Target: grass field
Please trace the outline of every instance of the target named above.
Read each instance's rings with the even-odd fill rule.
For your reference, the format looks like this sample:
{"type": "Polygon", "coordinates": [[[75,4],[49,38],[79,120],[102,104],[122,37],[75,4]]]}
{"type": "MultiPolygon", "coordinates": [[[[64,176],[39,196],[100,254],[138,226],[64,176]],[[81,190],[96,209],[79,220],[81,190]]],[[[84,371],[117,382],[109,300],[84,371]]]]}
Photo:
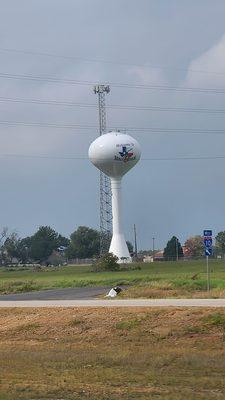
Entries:
{"type": "MultiPolygon", "coordinates": [[[[92,266],[68,266],[57,268],[50,268],[37,271],[31,268],[23,270],[12,270],[0,269],[0,293],[15,293],[43,289],[73,287],[105,285],[133,285],[123,296],[130,297],[188,297],[195,296],[199,297],[209,296],[206,292],[206,269],[205,260],[200,261],[178,262],[158,262],[146,264],[139,264],[141,269],[126,270],[117,272],[92,272],[92,266]]],[[[212,289],[210,296],[215,297],[225,297],[225,261],[210,260],[211,281],[212,289]]]]}
{"type": "Polygon", "coordinates": [[[165,400],[221,400],[225,398],[225,310],[196,309],[114,309],[15,309],[0,309],[0,400],[80,400],[84,399],[95,400],[148,400],[152,399],[165,400]]]}

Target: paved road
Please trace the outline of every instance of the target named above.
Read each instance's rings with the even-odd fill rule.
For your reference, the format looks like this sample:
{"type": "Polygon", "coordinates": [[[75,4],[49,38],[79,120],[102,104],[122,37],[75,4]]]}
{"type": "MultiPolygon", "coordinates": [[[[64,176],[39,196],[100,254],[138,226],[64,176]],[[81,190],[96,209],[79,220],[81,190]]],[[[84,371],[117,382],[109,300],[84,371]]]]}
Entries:
{"type": "Polygon", "coordinates": [[[122,307],[220,307],[225,308],[225,299],[151,299],[143,300],[145,299],[122,300],[116,299],[98,300],[94,300],[38,300],[16,301],[0,301],[0,307],[32,307],[36,308],[59,307],[122,307]]]}
{"type": "Polygon", "coordinates": [[[91,299],[107,294],[112,287],[106,286],[102,286],[100,287],[89,287],[75,288],[55,289],[35,291],[27,293],[12,294],[4,295],[0,295],[0,301],[17,301],[40,300],[84,300],[91,299]]]}

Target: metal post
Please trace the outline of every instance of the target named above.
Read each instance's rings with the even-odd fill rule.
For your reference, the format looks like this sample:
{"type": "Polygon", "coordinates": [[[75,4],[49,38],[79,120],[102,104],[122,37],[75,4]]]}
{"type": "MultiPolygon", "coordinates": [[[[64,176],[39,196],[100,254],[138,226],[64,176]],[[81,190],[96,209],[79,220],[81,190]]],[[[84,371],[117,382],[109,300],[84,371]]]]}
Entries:
{"type": "Polygon", "coordinates": [[[153,244],[152,248],[153,246],[153,252],[152,250],[153,255],[152,253],[153,257],[153,261],[154,261],[155,247],[155,239],[153,236],[152,240],[153,244]]]}
{"type": "Polygon", "coordinates": [[[206,260],[207,272],[207,290],[210,291],[210,276],[209,261],[209,256],[206,256],[206,260]]]}
{"type": "Polygon", "coordinates": [[[134,252],[136,260],[137,260],[137,235],[136,230],[136,226],[134,223],[134,252]]]}

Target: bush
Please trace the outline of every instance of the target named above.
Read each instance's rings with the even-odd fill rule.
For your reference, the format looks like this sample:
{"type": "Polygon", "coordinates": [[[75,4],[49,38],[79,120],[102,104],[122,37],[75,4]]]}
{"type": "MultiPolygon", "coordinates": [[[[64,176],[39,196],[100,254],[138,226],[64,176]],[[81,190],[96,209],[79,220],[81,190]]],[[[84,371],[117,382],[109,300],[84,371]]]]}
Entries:
{"type": "Polygon", "coordinates": [[[117,261],[118,261],[118,257],[114,255],[111,253],[107,253],[101,257],[93,266],[95,268],[93,268],[95,272],[104,271],[117,271],[121,268],[120,267],[117,261]]]}

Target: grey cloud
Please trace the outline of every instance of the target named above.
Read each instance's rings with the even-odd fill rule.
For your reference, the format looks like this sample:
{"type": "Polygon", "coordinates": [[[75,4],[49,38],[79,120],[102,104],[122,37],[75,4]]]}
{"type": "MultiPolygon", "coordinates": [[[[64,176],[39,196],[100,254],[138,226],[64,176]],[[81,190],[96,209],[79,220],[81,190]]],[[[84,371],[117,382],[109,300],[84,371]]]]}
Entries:
{"type": "MultiPolygon", "coordinates": [[[[0,48],[13,48],[71,56],[75,59],[58,58],[0,51],[1,66],[0,73],[43,75],[66,79],[95,82],[105,81],[147,84],[205,86],[224,87],[224,77],[212,76],[191,73],[190,69],[217,68],[217,63],[223,61],[222,47],[218,47],[219,42],[223,43],[225,5],[223,1],[185,1],[133,1],[127,0],[108,2],[101,0],[63,1],[13,1],[1,2],[0,31],[0,48]],[[206,65],[206,54],[211,57],[217,47],[218,53],[215,62],[208,60],[206,65]],[[86,62],[81,59],[111,60],[116,63],[86,62]],[[144,64],[171,66],[175,68],[146,68],[144,64]]],[[[163,247],[169,236],[176,234],[184,241],[188,235],[199,234],[205,226],[217,231],[224,228],[221,216],[224,211],[224,160],[162,161],[143,161],[124,178],[123,196],[124,200],[124,222],[127,238],[132,240],[132,225],[136,222],[140,248],[150,248],[152,235],[156,237],[156,246],[163,247]]],[[[23,235],[31,234],[39,224],[49,224],[64,234],[69,234],[79,224],[98,227],[98,173],[87,160],[76,161],[51,159],[0,157],[1,207],[1,224],[17,229],[23,235]]],[[[5,127],[0,124],[1,149],[0,154],[11,153],[33,155],[68,156],[87,156],[88,145],[98,134],[97,130],[84,131],[27,127],[5,127]]],[[[137,131],[134,135],[141,142],[144,158],[162,158],[198,155],[224,155],[225,135],[187,135],[182,132],[163,134],[142,133],[137,131]]],[[[134,127],[224,129],[224,116],[186,113],[115,110],[108,108],[107,113],[108,125],[116,127],[134,127]]],[[[107,97],[107,104],[144,105],[154,106],[223,108],[224,95],[188,94],[176,92],[116,88],[112,85],[111,92],[107,97]]],[[[97,109],[69,108],[43,105],[6,103],[0,103],[1,119],[14,121],[19,120],[63,124],[98,124],[97,109]]],[[[1,79],[1,96],[9,97],[63,100],[84,103],[98,103],[92,91],[92,86],[68,85],[7,79],[1,79]]]]}

